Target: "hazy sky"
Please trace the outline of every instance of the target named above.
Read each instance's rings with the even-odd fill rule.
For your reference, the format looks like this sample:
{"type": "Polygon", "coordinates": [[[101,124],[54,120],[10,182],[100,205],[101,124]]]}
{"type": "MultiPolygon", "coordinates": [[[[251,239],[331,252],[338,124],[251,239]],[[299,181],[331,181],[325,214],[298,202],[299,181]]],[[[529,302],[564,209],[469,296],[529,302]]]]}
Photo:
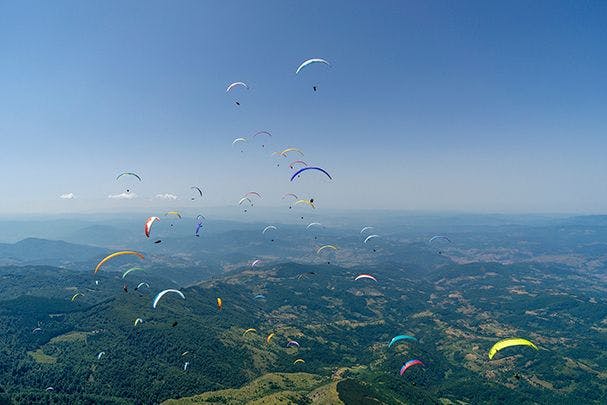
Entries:
{"type": "Polygon", "coordinates": [[[1,209],[4,213],[123,210],[133,206],[155,208],[235,205],[243,193],[256,189],[265,196],[260,205],[284,205],[280,198],[286,191],[316,198],[318,207],[486,211],[606,212],[607,203],[607,1],[508,1],[274,1],[0,1],[0,161],[1,209]],[[290,185],[289,159],[271,157],[271,152],[292,146],[303,149],[307,163],[321,165],[333,175],[332,183],[313,173],[290,185]],[[258,130],[270,130],[275,137],[262,148],[259,139],[242,149],[231,145],[234,138],[249,137],[258,130]],[[305,58],[325,57],[333,67],[311,66],[296,77],[295,70],[305,58]],[[114,179],[121,171],[137,171],[145,181],[132,186],[114,179]],[[246,81],[252,89],[226,95],[225,86],[234,81],[246,81]],[[123,193],[128,186],[139,196],[133,200],[108,199],[109,195],[123,193]],[[192,184],[202,187],[205,200],[190,202],[192,184]],[[178,200],[152,200],[156,194],[177,194],[178,200]],[[58,198],[73,192],[74,199],[58,198]]]}

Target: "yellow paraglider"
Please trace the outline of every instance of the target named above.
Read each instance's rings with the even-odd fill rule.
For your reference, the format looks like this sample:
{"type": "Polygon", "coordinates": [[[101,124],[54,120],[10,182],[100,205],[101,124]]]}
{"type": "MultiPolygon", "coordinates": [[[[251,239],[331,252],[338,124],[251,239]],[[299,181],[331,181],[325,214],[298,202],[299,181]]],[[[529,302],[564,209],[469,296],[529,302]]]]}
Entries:
{"type": "Polygon", "coordinates": [[[293,364],[304,363],[306,362],[302,359],[296,359],[293,364]]]}
{"type": "Polygon", "coordinates": [[[509,338],[500,341],[494,344],[488,352],[488,356],[490,360],[494,357],[497,352],[505,348],[512,346],[516,346],[520,345],[529,346],[535,349],[535,350],[539,350],[537,346],[529,340],[521,338],[509,338]]]}
{"type": "Polygon", "coordinates": [[[267,344],[270,344],[271,340],[275,335],[275,333],[271,333],[267,336],[266,340],[267,344]]]}
{"type": "Polygon", "coordinates": [[[144,256],[140,253],[133,251],[120,251],[111,254],[107,256],[98,263],[93,273],[97,273],[100,268],[104,263],[113,258],[116,257],[123,255],[135,255],[144,260],[144,256]]]}
{"type": "Polygon", "coordinates": [[[250,328],[246,330],[245,330],[243,334],[243,337],[246,336],[247,333],[249,332],[253,332],[257,333],[256,329],[254,328],[250,328]]]}
{"type": "Polygon", "coordinates": [[[302,199],[295,202],[294,205],[302,204],[306,204],[310,206],[315,209],[315,207],[314,203],[308,200],[304,200],[302,199]]]}
{"type": "Polygon", "coordinates": [[[219,311],[223,310],[222,309],[222,299],[218,297],[217,300],[217,306],[219,311]]]}

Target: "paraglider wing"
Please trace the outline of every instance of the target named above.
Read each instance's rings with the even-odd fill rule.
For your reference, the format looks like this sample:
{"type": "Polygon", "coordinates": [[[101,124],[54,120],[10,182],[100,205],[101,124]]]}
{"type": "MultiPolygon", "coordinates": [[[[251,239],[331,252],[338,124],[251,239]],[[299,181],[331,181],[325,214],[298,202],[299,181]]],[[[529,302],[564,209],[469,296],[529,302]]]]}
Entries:
{"type": "Polygon", "coordinates": [[[262,294],[258,294],[253,298],[258,299],[265,299],[266,297],[262,294]]]}
{"type": "Polygon", "coordinates": [[[247,335],[246,334],[250,332],[253,332],[257,333],[256,329],[254,328],[250,328],[246,330],[243,333],[243,337],[247,335]]]}
{"type": "Polygon", "coordinates": [[[391,339],[388,347],[390,348],[391,346],[397,342],[403,340],[407,340],[416,341],[418,340],[414,337],[409,335],[398,335],[391,339]]]}
{"type": "Polygon", "coordinates": [[[120,174],[116,177],[116,180],[120,179],[123,176],[132,176],[136,178],[140,181],[142,181],[141,177],[135,173],[129,172],[125,172],[120,174]]]}
{"type": "Polygon", "coordinates": [[[244,195],[245,197],[254,195],[260,198],[262,198],[261,194],[257,192],[253,191],[249,192],[248,192],[244,195]]]}
{"type": "Polygon", "coordinates": [[[143,260],[144,256],[140,253],[133,251],[118,251],[107,256],[100,261],[97,265],[93,273],[97,273],[101,266],[109,260],[113,259],[112,258],[124,255],[134,255],[138,257],[143,260]]]}
{"type": "Polygon", "coordinates": [[[379,235],[375,234],[371,235],[370,235],[366,237],[363,243],[365,244],[371,239],[379,237],[379,235]]]}
{"type": "Polygon", "coordinates": [[[106,354],[104,353],[106,352],[102,351],[98,353],[97,358],[98,360],[101,359],[102,356],[106,354]]]}
{"type": "Polygon", "coordinates": [[[310,229],[313,226],[322,226],[322,224],[317,222],[313,222],[309,224],[308,224],[306,228],[306,229],[310,229]]]}
{"type": "Polygon", "coordinates": [[[293,364],[304,363],[306,362],[302,359],[296,359],[293,364]]]}
{"type": "Polygon", "coordinates": [[[122,278],[123,279],[130,273],[134,271],[142,271],[145,269],[138,267],[134,267],[129,269],[123,273],[122,278]]]}
{"type": "Polygon", "coordinates": [[[226,93],[230,91],[236,87],[240,86],[246,89],[249,89],[249,87],[246,83],[242,82],[232,82],[226,89],[226,93]]]}
{"type": "Polygon", "coordinates": [[[165,215],[166,216],[172,215],[177,217],[177,218],[181,219],[182,217],[180,213],[176,211],[168,211],[170,212],[166,212],[165,215]]]}
{"type": "Polygon", "coordinates": [[[402,376],[407,369],[413,366],[418,365],[424,366],[424,363],[419,360],[415,359],[413,359],[404,363],[400,370],[400,375],[402,376]]]}
{"type": "Polygon", "coordinates": [[[370,279],[376,282],[377,282],[377,280],[374,276],[367,274],[359,274],[355,279],[355,281],[357,281],[361,279],[370,279]]]}
{"type": "Polygon", "coordinates": [[[318,248],[317,253],[318,254],[320,254],[320,252],[326,249],[330,249],[337,250],[337,247],[333,245],[325,245],[318,248]]]}
{"type": "Polygon", "coordinates": [[[267,336],[266,341],[268,345],[271,341],[274,336],[275,338],[275,333],[271,333],[267,336]]]}
{"type": "Polygon", "coordinates": [[[239,142],[247,142],[246,138],[237,138],[235,139],[234,139],[232,143],[233,145],[239,142]]]}
{"type": "Polygon", "coordinates": [[[196,236],[199,236],[199,232],[202,227],[203,227],[203,223],[201,222],[200,221],[197,225],[195,233],[196,236]]]}
{"type": "Polygon", "coordinates": [[[537,346],[529,340],[521,338],[507,338],[509,339],[504,339],[494,344],[489,351],[488,356],[490,360],[494,357],[497,352],[503,349],[508,347],[521,345],[525,346],[529,346],[535,349],[535,350],[539,350],[537,346]]]}
{"type": "Polygon", "coordinates": [[[139,283],[135,289],[137,290],[138,289],[142,286],[144,285],[149,288],[150,287],[148,283],[144,282],[140,282],[142,283],[139,283]]]}
{"type": "Polygon", "coordinates": [[[292,340],[288,342],[286,347],[288,348],[291,347],[295,347],[299,348],[300,346],[298,342],[293,340],[292,340]]]}
{"type": "Polygon", "coordinates": [[[149,239],[151,228],[152,226],[155,221],[159,221],[161,219],[160,218],[155,216],[151,216],[145,221],[144,228],[144,232],[147,238],[148,237],[149,239]]]}
{"type": "Polygon", "coordinates": [[[81,293],[78,293],[74,294],[71,298],[72,303],[74,301],[75,301],[76,298],[80,296],[84,296],[85,295],[81,293]]]}
{"type": "Polygon", "coordinates": [[[300,64],[296,71],[296,75],[297,74],[305,67],[311,64],[318,63],[324,64],[328,66],[331,66],[329,62],[328,63],[325,59],[319,58],[312,58],[307,60],[300,64]]]}
{"type": "Polygon", "coordinates": [[[238,205],[243,205],[241,204],[245,201],[247,201],[252,205],[253,205],[251,200],[247,197],[244,197],[239,200],[238,205]]]}
{"type": "Polygon", "coordinates": [[[305,171],[310,170],[316,170],[321,172],[325,174],[328,178],[332,180],[332,178],[328,172],[323,169],[319,167],[308,166],[298,170],[298,171],[293,174],[290,180],[291,181],[292,181],[300,174],[305,171]]]}
{"type": "Polygon", "coordinates": [[[360,232],[361,234],[365,232],[366,231],[374,229],[374,228],[370,226],[366,226],[362,228],[360,232]]]}
{"type": "Polygon", "coordinates": [[[257,137],[259,135],[267,135],[271,137],[272,137],[272,134],[270,132],[266,131],[259,131],[253,135],[255,136],[253,137],[257,137]]]}
{"type": "Polygon", "coordinates": [[[304,156],[304,154],[300,149],[296,148],[288,148],[284,150],[279,154],[285,157],[287,156],[287,153],[292,152],[296,152],[300,154],[302,156],[304,156]]]}
{"type": "Polygon", "coordinates": [[[165,294],[169,293],[173,293],[178,294],[182,299],[186,299],[185,298],[184,294],[180,291],[175,289],[166,289],[157,294],[154,299],[152,305],[155,309],[159,301],[165,294]]]}
{"type": "Polygon", "coordinates": [[[448,237],[441,235],[435,235],[429,239],[428,243],[431,243],[437,240],[441,240],[439,239],[445,240],[450,243],[452,243],[450,239],[448,237]]]}
{"type": "Polygon", "coordinates": [[[251,267],[253,267],[257,264],[261,262],[261,260],[259,259],[254,260],[251,264],[251,267]]]}
{"type": "Polygon", "coordinates": [[[190,189],[195,190],[199,193],[200,197],[204,196],[202,191],[199,187],[195,186],[190,187],[192,188],[190,189]]]}
{"type": "Polygon", "coordinates": [[[143,322],[144,321],[140,318],[137,318],[134,322],[134,326],[137,326],[138,324],[143,322]]]}
{"type": "Polygon", "coordinates": [[[219,311],[223,310],[222,309],[222,299],[218,297],[217,300],[217,306],[219,311]]]}
{"type": "Polygon", "coordinates": [[[293,199],[298,200],[298,196],[292,193],[287,193],[283,195],[282,199],[284,199],[289,196],[295,198],[293,199]]]}
{"type": "Polygon", "coordinates": [[[272,229],[273,230],[277,230],[277,227],[272,225],[268,225],[270,226],[265,227],[263,231],[262,230],[262,234],[265,234],[268,230],[272,229]]]}

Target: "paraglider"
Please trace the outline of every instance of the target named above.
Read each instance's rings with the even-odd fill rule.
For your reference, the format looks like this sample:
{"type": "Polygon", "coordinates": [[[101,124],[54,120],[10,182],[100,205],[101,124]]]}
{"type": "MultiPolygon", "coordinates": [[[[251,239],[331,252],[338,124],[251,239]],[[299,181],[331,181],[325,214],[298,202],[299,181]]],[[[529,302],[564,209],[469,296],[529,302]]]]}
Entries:
{"type": "Polygon", "coordinates": [[[188,366],[189,366],[190,363],[189,362],[185,362],[184,365],[183,370],[186,371],[188,366]]]}
{"type": "MultiPolygon", "coordinates": [[[[203,196],[203,192],[202,192],[201,188],[200,188],[196,186],[191,186],[190,188],[195,191],[199,194],[199,197],[201,197],[203,196]]],[[[195,200],[196,197],[192,197],[191,200],[195,200]]]]}
{"type": "Polygon", "coordinates": [[[84,296],[84,294],[83,293],[79,293],[79,292],[75,294],[71,297],[71,301],[74,302],[76,298],[81,297],[79,296],[84,296]]]}
{"type": "Polygon", "coordinates": [[[271,340],[275,337],[275,333],[271,333],[267,336],[266,340],[267,344],[270,344],[271,340]]]}
{"type": "Polygon", "coordinates": [[[293,340],[291,340],[287,343],[286,347],[288,348],[291,347],[295,347],[299,348],[300,346],[298,342],[293,340]]]}
{"type": "MultiPolygon", "coordinates": [[[[116,180],[119,180],[121,177],[126,176],[130,176],[135,178],[140,182],[142,181],[141,177],[135,173],[129,172],[125,172],[120,174],[116,177],[116,180]]],[[[125,192],[130,193],[130,189],[127,188],[125,192]]]]}
{"type": "Polygon", "coordinates": [[[130,273],[134,271],[142,271],[145,269],[138,267],[132,267],[123,273],[122,278],[123,279],[130,273]]]}
{"type": "Polygon", "coordinates": [[[355,278],[355,282],[356,281],[363,279],[368,279],[372,280],[376,282],[378,282],[376,278],[374,276],[367,274],[360,274],[355,278]]]}
{"type": "Polygon", "coordinates": [[[176,211],[169,211],[165,213],[165,216],[173,216],[178,218],[181,219],[182,217],[180,213],[176,211]]]}
{"type": "Polygon", "coordinates": [[[413,359],[404,363],[400,370],[400,375],[402,376],[407,369],[413,366],[418,365],[424,366],[424,363],[419,360],[415,359],[413,359]]]}
{"type": "Polygon", "coordinates": [[[140,253],[133,251],[118,251],[107,256],[100,261],[97,265],[94,271],[95,275],[104,263],[105,263],[112,258],[124,255],[134,255],[138,257],[143,260],[144,256],[140,253]]]}
{"type": "Polygon", "coordinates": [[[251,264],[251,267],[256,267],[254,266],[262,261],[259,259],[254,260],[251,264]]]}
{"type": "Polygon", "coordinates": [[[300,358],[298,359],[296,359],[293,364],[304,363],[306,362],[302,359],[300,358]]]}
{"type": "Polygon", "coordinates": [[[258,294],[253,298],[256,299],[265,299],[266,297],[262,294],[258,294]]]}
{"type": "Polygon", "coordinates": [[[322,224],[317,222],[313,222],[309,224],[306,227],[306,229],[309,229],[314,226],[318,226],[322,227],[322,224]]]}
{"type": "Polygon", "coordinates": [[[246,330],[243,333],[243,337],[247,335],[246,334],[250,332],[253,332],[257,333],[256,329],[254,328],[250,328],[246,330]]]}
{"type": "Polygon", "coordinates": [[[314,206],[313,200],[304,200],[302,199],[297,201],[293,204],[296,205],[301,204],[305,204],[315,209],[315,204],[314,206]]]}
{"type": "Polygon", "coordinates": [[[417,341],[418,340],[414,337],[409,335],[398,335],[394,337],[393,337],[389,344],[388,348],[389,348],[398,341],[405,340],[417,341]]]}
{"type": "Polygon", "coordinates": [[[222,309],[223,304],[222,303],[222,299],[218,297],[217,300],[217,307],[220,312],[222,309]]]}
{"type": "Polygon", "coordinates": [[[289,164],[289,167],[294,170],[295,164],[300,164],[304,166],[304,167],[307,166],[307,163],[301,160],[295,160],[289,164]]]}
{"type": "Polygon", "coordinates": [[[54,391],[54,388],[51,386],[48,387],[44,390],[49,391],[54,391]]]}
{"type": "Polygon", "coordinates": [[[180,291],[175,289],[166,289],[157,294],[153,300],[153,301],[152,305],[155,309],[159,301],[165,294],[170,293],[178,294],[182,299],[186,299],[185,298],[184,294],[180,291]]]}
{"type": "Polygon", "coordinates": [[[42,328],[38,327],[37,327],[33,329],[32,332],[33,333],[37,332],[42,331],[42,328]]]}
{"type": "Polygon", "coordinates": [[[491,361],[497,352],[505,348],[513,346],[519,346],[519,345],[531,347],[536,350],[539,350],[537,346],[529,340],[521,338],[508,338],[499,341],[492,346],[488,353],[488,356],[491,361]]]}
{"type": "Polygon", "coordinates": [[[309,166],[300,169],[292,175],[290,181],[292,181],[302,173],[302,172],[310,170],[316,170],[321,172],[325,174],[328,178],[332,180],[331,176],[328,172],[323,169],[319,167],[309,166]]]}
{"type": "Polygon", "coordinates": [[[102,356],[106,354],[104,353],[106,352],[102,351],[98,353],[97,358],[98,360],[101,359],[102,356]]]}
{"type": "Polygon", "coordinates": [[[296,75],[297,74],[304,68],[312,64],[318,64],[316,63],[324,64],[330,67],[331,66],[329,62],[328,63],[325,59],[319,58],[312,58],[307,60],[300,64],[296,71],[296,75]]]}
{"type": "Polygon", "coordinates": [[[136,326],[144,321],[140,318],[137,318],[134,322],[134,326],[136,326]]]}
{"type": "Polygon", "coordinates": [[[255,196],[259,198],[262,198],[261,194],[257,192],[253,191],[249,192],[248,192],[244,194],[244,197],[255,196]]]}
{"type": "Polygon", "coordinates": [[[243,142],[247,142],[247,140],[248,139],[240,137],[242,138],[237,138],[233,140],[232,145],[235,145],[236,143],[243,142]]]}
{"type": "Polygon", "coordinates": [[[199,235],[200,237],[199,232],[201,228],[202,230],[203,224],[202,222],[198,222],[196,227],[195,236],[199,237],[199,235]]]}
{"type": "MultiPolygon", "coordinates": [[[[240,87],[244,89],[249,90],[249,86],[245,83],[240,81],[238,82],[234,82],[228,85],[226,89],[226,93],[228,93],[234,89],[240,87]]],[[[240,102],[237,100],[235,100],[235,104],[238,106],[240,106],[240,102]]]]}
{"type": "Polygon", "coordinates": [[[374,228],[370,226],[366,226],[362,228],[360,232],[362,234],[367,231],[370,230],[374,229],[374,228]]]}
{"type": "MultiPolygon", "coordinates": [[[[259,131],[253,135],[253,137],[255,140],[257,136],[263,135],[267,136],[272,137],[272,134],[270,132],[266,131],[259,131]]],[[[265,147],[265,145],[266,144],[262,143],[262,147],[265,147]]]]}
{"type": "Polygon", "coordinates": [[[144,232],[147,238],[149,238],[151,229],[152,226],[155,221],[159,221],[161,219],[160,218],[155,216],[151,216],[145,221],[144,228],[144,232]]]}

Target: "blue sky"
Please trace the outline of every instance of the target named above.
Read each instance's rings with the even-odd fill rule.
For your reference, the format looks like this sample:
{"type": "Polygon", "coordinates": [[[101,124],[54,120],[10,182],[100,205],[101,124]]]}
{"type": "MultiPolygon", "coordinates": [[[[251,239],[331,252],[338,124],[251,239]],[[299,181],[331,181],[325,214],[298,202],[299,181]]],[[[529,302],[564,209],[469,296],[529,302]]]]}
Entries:
{"type": "Polygon", "coordinates": [[[319,207],[500,212],[607,212],[607,110],[607,2],[339,1],[161,1],[47,2],[13,1],[0,3],[0,135],[2,142],[0,210],[8,213],[117,211],[136,207],[147,209],[234,205],[245,191],[258,190],[265,196],[260,205],[284,205],[279,196],[289,191],[317,199],[319,207]],[[328,169],[336,180],[329,183],[313,175],[290,185],[287,161],[270,157],[270,152],[294,145],[305,151],[305,160],[328,169]],[[108,200],[108,195],[122,193],[127,185],[114,181],[121,171],[139,172],[145,181],[133,188],[139,197],[131,201],[108,200]],[[249,144],[244,152],[230,144],[235,137],[250,137],[257,130],[270,130],[275,136],[264,149],[259,142],[249,144]],[[240,107],[224,92],[228,83],[243,80],[252,88],[238,96],[240,107]],[[296,77],[294,71],[303,60],[313,57],[327,58],[333,67],[314,66],[296,77]],[[189,186],[198,184],[207,192],[203,201],[190,202],[189,186]],[[178,201],[153,200],[160,192],[178,195],[178,201]],[[72,192],[75,200],[60,200],[59,195],[72,192]]]}

